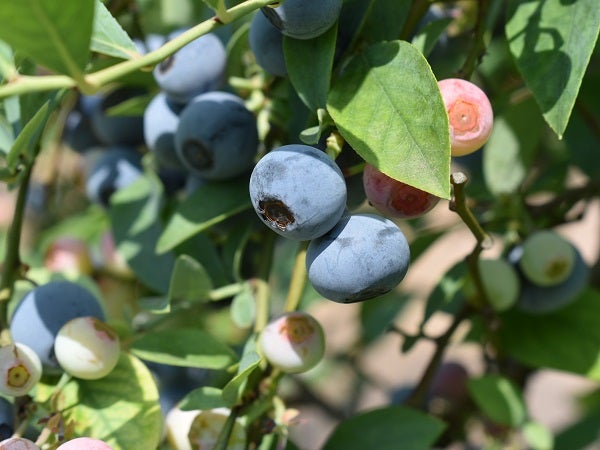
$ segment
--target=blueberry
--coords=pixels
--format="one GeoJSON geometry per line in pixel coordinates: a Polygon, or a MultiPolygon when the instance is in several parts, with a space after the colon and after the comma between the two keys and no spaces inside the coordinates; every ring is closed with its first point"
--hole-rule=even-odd
{"type": "Polygon", "coordinates": [[[103,206],[108,208],[110,198],[114,192],[129,185],[142,175],[141,160],[141,156],[131,148],[119,146],[109,148],[100,155],[93,165],[86,180],[86,191],[87,195],[90,200],[103,206]]]}
{"type": "Polygon", "coordinates": [[[262,67],[265,71],[274,75],[285,77],[287,73],[283,49],[283,35],[262,13],[258,12],[254,16],[251,23],[249,31],[249,44],[258,65],[262,67]]]}
{"type": "Polygon", "coordinates": [[[297,39],[310,39],[318,36],[324,33],[335,23],[339,16],[343,1],[341,0],[286,0],[284,3],[276,7],[265,7],[261,8],[262,11],[271,22],[285,35],[297,39]]]}
{"type": "Polygon", "coordinates": [[[11,437],[14,431],[14,410],[13,405],[6,399],[0,396],[0,441],[7,439],[11,437]]]}
{"type": "Polygon", "coordinates": [[[589,280],[590,270],[576,246],[572,246],[575,253],[575,258],[574,263],[569,275],[565,280],[557,284],[550,286],[544,286],[536,284],[528,279],[520,269],[519,263],[524,252],[522,246],[515,246],[508,255],[508,259],[517,270],[520,275],[521,281],[521,291],[517,303],[518,308],[525,311],[536,314],[553,312],[572,303],[585,288],[589,280]]]}
{"type": "Polygon", "coordinates": [[[361,301],[376,297],[388,292],[398,285],[406,275],[410,260],[410,251],[406,238],[400,229],[390,220],[376,215],[368,214],[345,215],[331,231],[320,237],[311,241],[308,247],[306,258],[306,265],[309,279],[316,291],[328,299],[342,303],[349,303],[361,301]]]}
{"type": "Polygon", "coordinates": [[[146,145],[155,158],[159,165],[166,168],[179,168],[183,167],[175,148],[175,134],[179,121],[179,116],[184,106],[180,104],[170,101],[164,92],[159,92],[148,105],[145,110],[143,118],[144,124],[144,137],[146,145]]]}
{"type": "Polygon", "coordinates": [[[105,315],[99,300],[87,289],[73,282],[65,281],[53,281],[35,288],[23,297],[16,308],[10,321],[10,332],[15,341],[29,346],[39,357],[45,370],[59,367],[53,351],[54,340],[61,327],[71,319],[84,316],[92,316],[105,321],[105,315]]]}
{"type": "Polygon", "coordinates": [[[210,180],[230,179],[247,171],[253,166],[259,143],[255,117],[245,106],[243,100],[235,95],[226,92],[212,91],[195,97],[180,114],[180,119],[175,136],[175,144],[180,159],[191,174],[210,180]]]}
{"type": "Polygon", "coordinates": [[[80,111],[73,109],[68,115],[65,124],[63,139],[66,145],[76,152],[81,153],[98,146],[102,144],[93,130],[90,118],[80,111]]]}
{"type": "Polygon", "coordinates": [[[251,175],[249,188],[251,201],[256,212],[261,220],[274,231],[287,238],[294,240],[310,240],[325,234],[338,222],[344,212],[347,198],[345,181],[340,169],[328,155],[313,147],[299,144],[292,144],[274,149],[258,161],[251,175]]]}
{"type": "Polygon", "coordinates": [[[208,33],[191,42],[158,64],[153,71],[154,77],[160,88],[175,102],[186,103],[199,94],[217,89],[223,84],[226,65],[226,50],[220,39],[214,33],[208,33]]]}
{"type": "Polygon", "coordinates": [[[92,105],[91,118],[92,127],[98,139],[106,145],[138,145],[144,143],[143,126],[143,117],[136,115],[111,115],[110,109],[126,101],[142,95],[146,94],[146,90],[141,88],[127,87],[119,87],[102,96],[101,101],[92,105]]]}
{"type": "Polygon", "coordinates": [[[1,347],[0,348],[0,394],[11,396],[24,396],[35,387],[42,375],[42,364],[38,356],[33,349],[21,342],[17,342],[1,347]]]}

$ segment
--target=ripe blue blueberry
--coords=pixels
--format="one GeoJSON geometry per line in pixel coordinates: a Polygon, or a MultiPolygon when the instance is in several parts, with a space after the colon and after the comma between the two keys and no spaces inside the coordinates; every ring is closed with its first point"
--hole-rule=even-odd
{"type": "Polygon", "coordinates": [[[283,35],[262,13],[258,12],[254,16],[251,23],[249,31],[249,44],[258,65],[262,67],[267,72],[282,77],[287,76],[287,69],[284,56],[283,47],[283,35]]]}
{"type": "Polygon", "coordinates": [[[138,145],[144,143],[143,128],[143,117],[140,115],[112,115],[110,109],[126,101],[142,95],[146,94],[146,90],[142,88],[124,87],[119,87],[101,97],[99,102],[92,102],[91,107],[91,124],[95,134],[100,141],[107,145],[138,145]]]}
{"type": "Polygon", "coordinates": [[[163,167],[170,168],[181,168],[182,164],[177,154],[175,147],[175,134],[179,121],[179,116],[184,106],[180,104],[170,101],[164,92],[159,92],[148,105],[145,110],[143,118],[144,122],[144,139],[149,151],[153,154],[158,164],[163,167]]]}
{"type": "Polygon", "coordinates": [[[180,159],[190,173],[208,180],[216,180],[233,178],[247,171],[253,166],[259,143],[255,116],[246,108],[242,99],[235,95],[226,92],[214,91],[196,96],[182,111],[175,136],[175,144],[180,159]]]}
{"type": "Polygon", "coordinates": [[[589,280],[590,270],[578,249],[571,244],[575,255],[571,271],[565,280],[557,284],[547,286],[536,284],[527,277],[520,268],[520,262],[524,252],[522,246],[518,246],[512,249],[507,258],[515,267],[521,278],[521,291],[516,305],[520,309],[532,313],[540,314],[552,312],[560,309],[568,305],[574,301],[585,288],[589,280]]]}
{"type": "Polygon", "coordinates": [[[15,341],[26,345],[32,349],[39,357],[45,370],[59,368],[53,349],[55,337],[63,325],[73,318],[85,316],[92,316],[105,321],[105,314],[99,301],[90,291],[76,283],[67,281],[53,281],[35,288],[24,296],[17,306],[10,320],[10,332],[15,341]]]}
{"type": "Polygon", "coordinates": [[[87,195],[90,200],[103,206],[108,208],[110,198],[114,192],[125,187],[133,182],[142,175],[141,160],[141,155],[131,148],[119,146],[109,148],[102,152],[91,168],[87,177],[86,184],[86,191],[87,195]]]}
{"type": "Polygon", "coordinates": [[[271,229],[284,237],[294,240],[309,240],[323,235],[335,225],[344,213],[347,195],[345,181],[341,171],[334,161],[325,153],[313,147],[299,144],[283,146],[273,150],[258,161],[251,175],[249,189],[251,201],[256,212],[262,221],[271,229]]]}
{"type": "Polygon", "coordinates": [[[6,398],[0,397],[0,442],[11,437],[14,431],[14,426],[15,412],[13,406],[6,398]]]}
{"type": "Polygon", "coordinates": [[[311,241],[307,249],[306,264],[309,279],[316,291],[326,298],[341,303],[349,303],[361,301],[376,297],[388,292],[398,285],[406,275],[410,261],[410,250],[406,238],[400,229],[391,220],[372,214],[345,215],[327,234],[311,241]]]}
{"type": "Polygon", "coordinates": [[[324,33],[335,23],[339,16],[343,1],[341,0],[288,0],[276,7],[264,7],[261,9],[270,21],[285,35],[297,39],[310,39],[318,36],[324,33]]]}
{"type": "Polygon", "coordinates": [[[226,65],[226,50],[220,39],[214,33],[208,33],[191,42],[158,64],[153,71],[154,78],[161,89],[175,102],[186,103],[199,94],[217,89],[223,84],[226,65]]]}

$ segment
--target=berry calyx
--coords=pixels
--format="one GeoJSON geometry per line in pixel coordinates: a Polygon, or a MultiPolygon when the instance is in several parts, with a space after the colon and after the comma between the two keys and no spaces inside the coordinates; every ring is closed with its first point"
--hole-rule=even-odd
{"type": "Polygon", "coordinates": [[[24,344],[16,343],[0,348],[0,393],[10,396],[22,396],[28,393],[37,383],[41,377],[42,371],[41,361],[34,351],[24,344]]]}

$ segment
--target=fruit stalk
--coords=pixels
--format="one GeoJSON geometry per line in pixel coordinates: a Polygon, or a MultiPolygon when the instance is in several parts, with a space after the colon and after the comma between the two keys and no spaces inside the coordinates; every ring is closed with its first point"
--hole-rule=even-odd
{"type": "Polygon", "coordinates": [[[309,241],[306,241],[301,243],[296,256],[291,279],[288,292],[284,311],[291,312],[296,310],[303,294],[307,279],[306,262],[306,254],[309,241]]]}
{"type": "Polygon", "coordinates": [[[17,197],[13,216],[13,220],[6,236],[6,252],[2,267],[2,278],[0,284],[0,346],[11,342],[8,326],[7,308],[14,289],[14,284],[21,274],[20,244],[22,227],[30,177],[33,169],[33,164],[25,166],[23,172],[17,197]]]}

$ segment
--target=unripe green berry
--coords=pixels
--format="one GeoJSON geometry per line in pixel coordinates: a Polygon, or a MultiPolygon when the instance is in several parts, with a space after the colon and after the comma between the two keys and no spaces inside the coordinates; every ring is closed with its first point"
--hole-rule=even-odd
{"type": "Polygon", "coordinates": [[[323,358],[325,347],[325,339],[321,325],[311,316],[304,312],[297,311],[288,313],[269,323],[262,332],[259,343],[262,353],[267,360],[274,366],[285,372],[292,373],[304,372],[314,367],[323,358]]]}
{"type": "Polygon", "coordinates": [[[509,262],[503,259],[482,259],[478,261],[479,269],[479,274],[487,299],[494,310],[499,311],[503,311],[508,309],[514,305],[518,299],[520,288],[520,283],[518,275],[514,268],[510,264],[509,262]]]}
{"type": "Polygon", "coordinates": [[[16,343],[0,348],[0,393],[10,396],[22,396],[28,393],[37,383],[41,379],[42,369],[41,361],[36,353],[27,346],[20,343],[16,343]]]}
{"type": "Polygon", "coordinates": [[[65,324],[57,334],[54,345],[55,355],[61,367],[68,373],[75,377],[89,380],[102,378],[110,373],[118,362],[120,351],[120,344],[118,336],[114,330],[103,322],[93,317],[88,316],[73,319],[65,324]]]}
{"type": "Polygon", "coordinates": [[[566,280],[572,272],[576,257],[575,251],[570,243],[565,239],[555,232],[550,230],[543,230],[531,234],[523,243],[523,253],[519,262],[519,266],[525,277],[533,283],[542,286],[550,286],[557,285],[566,280]]]}

